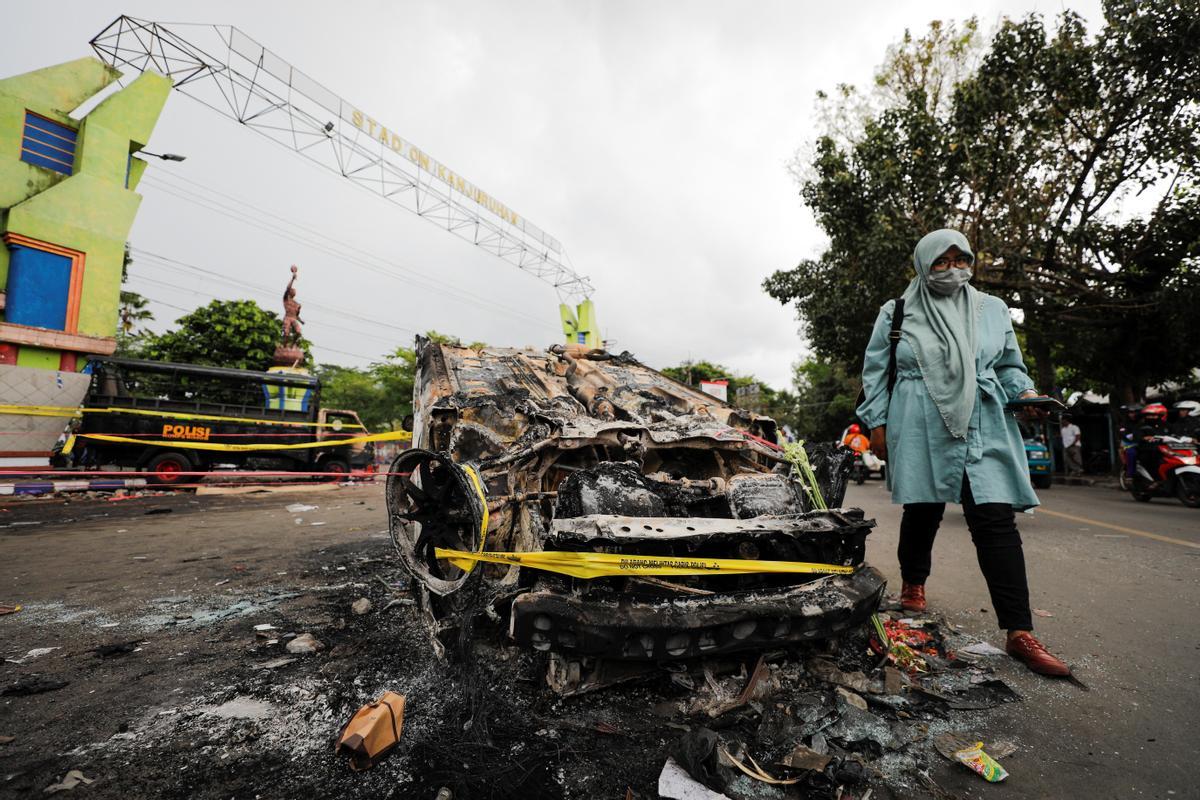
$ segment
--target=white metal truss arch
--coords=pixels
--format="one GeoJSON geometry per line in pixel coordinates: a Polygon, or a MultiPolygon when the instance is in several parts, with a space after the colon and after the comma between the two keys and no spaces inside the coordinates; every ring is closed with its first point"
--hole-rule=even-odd
{"type": "Polygon", "coordinates": [[[592,294],[590,279],[571,268],[559,241],[470,184],[454,180],[455,174],[414,146],[395,148],[396,135],[386,142],[354,122],[360,110],[232,26],[148,22],[122,15],[91,40],[92,47],[103,60],[115,67],[157,72],[172,79],[177,90],[288,148],[554,286],[561,298],[579,300],[592,294]]]}

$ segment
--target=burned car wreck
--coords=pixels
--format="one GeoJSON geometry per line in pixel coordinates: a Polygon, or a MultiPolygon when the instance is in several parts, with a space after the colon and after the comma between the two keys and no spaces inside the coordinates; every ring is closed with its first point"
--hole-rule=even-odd
{"type": "Polygon", "coordinates": [[[396,458],[386,485],[390,532],[400,558],[414,580],[439,653],[466,616],[482,612],[504,624],[516,643],[551,654],[551,684],[562,691],[577,689],[600,664],[642,665],[772,648],[827,637],[863,622],[877,607],[886,582],[879,572],[864,563],[865,538],[874,523],[859,510],[839,508],[845,479],[825,510],[816,510],[775,442],[775,423],[669,379],[628,356],[557,346],[545,350],[460,347],[418,340],[412,448],[396,458]],[[530,553],[542,551],[817,563],[842,567],[843,574],[765,573],[652,576],[625,574],[586,579],[505,563],[479,563],[465,570],[436,554],[438,548],[463,552],[530,553]]]}

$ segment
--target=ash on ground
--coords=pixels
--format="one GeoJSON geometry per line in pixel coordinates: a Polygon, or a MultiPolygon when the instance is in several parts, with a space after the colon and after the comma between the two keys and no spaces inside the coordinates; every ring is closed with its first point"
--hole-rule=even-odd
{"type": "Polygon", "coordinates": [[[669,758],[686,777],[730,798],[840,798],[944,796],[926,773],[941,758],[932,741],[942,733],[986,735],[988,708],[1019,699],[987,666],[988,650],[962,638],[942,619],[883,611],[890,637],[926,666],[887,656],[869,625],[817,645],[664,668],[623,684],[564,699],[547,688],[545,656],[514,646],[484,618],[463,634],[445,662],[436,660],[405,580],[381,538],[314,552],[296,573],[250,590],[197,592],[122,620],[50,607],[22,610],[30,636],[50,630],[68,646],[27,660],[6,642],[3,682],[4,733],[19,736],[0,752],[0,795],[32,797],[76,769],[95,782],[72,790],[93,797],[211,798],[324,796],[434,798],[445,788],[453,798],[655,798],[669,758]],[[400,746],[369,771],[355,772],[332,750],[335,738],[354,712],[389,689],[407,697],[400,746]],[[324,646],[314,653],[290,653],[287,643],[307,632],[324,646]],[[738,764],[783,782],[775,785],[747,775],[738,764]],[[355,615],[351,606],[365,596],[373,610],[355,615]]]}

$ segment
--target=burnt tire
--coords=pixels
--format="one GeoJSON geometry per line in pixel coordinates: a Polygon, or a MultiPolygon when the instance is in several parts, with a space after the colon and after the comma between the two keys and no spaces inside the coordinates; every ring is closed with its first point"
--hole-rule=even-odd
{"type": "Polygon", "coordinates": [[[195,470],[191,460],[183,453],[172,451],[157,454],[148,461],[144,469],[148,473],[147,482],[154,485],[171,486],[189,482],[190,478],[195,477],[185,474],[195,470]]]}
{"type": "Polygon", "coordinates": [[[472,551],[479,549],[482,524],[486,507],[472,479],[462,465],[455,463],[448,454],[413,448],[402,452],[393,462],[385,487],[385,501],[388,509],[390,536],[402,562],[413,577],[440,599],[464,587],[471,575],[479,576],[481,570],[465,572],[448,561],[436,557],[436,548],[472,551]]]}

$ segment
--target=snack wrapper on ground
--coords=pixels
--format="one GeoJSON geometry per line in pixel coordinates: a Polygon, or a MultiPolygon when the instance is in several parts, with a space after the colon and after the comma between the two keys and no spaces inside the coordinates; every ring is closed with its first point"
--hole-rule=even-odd
{"type": "Polygon", "coordinates": [[[955,758],[962,764],[978,774],[989,782],[999,782],[1004,780],[1008,775],[1007,771],[996,761],[984,751],[982,742],[977,742],[970,747],[955,751],[955,758]]]}

